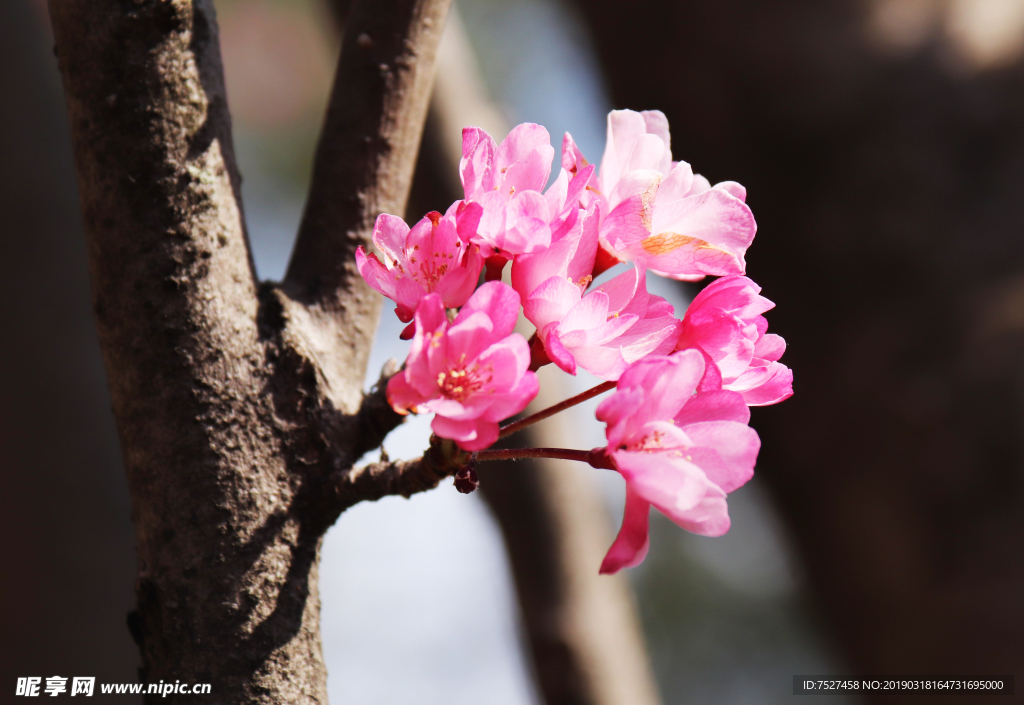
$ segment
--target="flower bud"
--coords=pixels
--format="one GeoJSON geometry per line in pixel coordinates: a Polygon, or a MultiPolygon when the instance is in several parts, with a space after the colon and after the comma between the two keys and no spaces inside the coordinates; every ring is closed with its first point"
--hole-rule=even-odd
{"type": "Polygon", "coordinates": [[[454,484],[456,489],[461,493],[468,494],[476,490],[479,485],[479,481],[477,473],[472,465],[466,465],[459,469],[454,476],[454,484]]]}

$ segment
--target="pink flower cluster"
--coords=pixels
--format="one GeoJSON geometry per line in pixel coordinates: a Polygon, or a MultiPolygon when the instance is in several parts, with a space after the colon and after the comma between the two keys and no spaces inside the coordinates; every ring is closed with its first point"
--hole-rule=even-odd
{"type": "Polygon", "coordinates": [[[580,368],[618,387],[598,408],[597,419],[606,423],[608,445],[599,456],[626,479],[627,499],[624,523],[600,570],[607,573],[638,564],[646,554],[648,510],[652,504],[683,528],[705,535],[720,535],[730,528],[725,496],[751,478],[760,442],[749,424],[749,406],[774,404],[792,395],[792,372],[779,361],[786,347],[783,338],[768,333],[764,313],[774,306],[744,274],[746,252],[757,230],[743,187],[733,181],[712,185],[685,162],[672,160],[668,123],[662,112],[610,112],[606,148],[599,168],[586,160],[568,133],[562,141],[561,170],[548,187],[554,153],[547,130],[537,124],[518,125],[499,145],[480,128],[465,128],[460,173],[465,194],[443,214],[431,212],[411,229],[397,216],[380,215],[372,238],[385,260],[360,248],[356,255],[359,271],[371,286],[394,301],[412,344],[404,369],[388,382],[388,399],[399,412],[433,412],[432,431],[469,452],[484,451],[498,439],[501,421],[523,411],[539,390],[535,369],[550,362],[574,376],[580,368]],[[715,275],[678,321],[671,305],[646,289],[649,273],[689,282],[715,275]],[[633,266],[596,287],[593,278],[623,261],[633,266]],[[513,331],[521,312],[536,330],[530,342],[513,331]],[[510,286],[498,280],[511,261],[510,286]]]}

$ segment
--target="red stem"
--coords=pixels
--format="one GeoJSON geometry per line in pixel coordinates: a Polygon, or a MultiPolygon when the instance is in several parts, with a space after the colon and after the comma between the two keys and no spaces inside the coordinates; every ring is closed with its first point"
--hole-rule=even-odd
{"type": "Polygon", "coordinates": [[[499,434],[499,438],[507,436],[545,419],[564,410],[588,400],[615,387],[616,382],[610,381],[598,385],[588,390],[518,421],[501,428],[499,434]]]}
{"type": "Polygon", "coordinates": [[[612,462],[608,457],[605,448],[596,448],[590,451],[558,448],[526,448],[522,449],[496,449],[479,451],[473,455],[474,461],[507,460],[523,458],[548,458],[572,460],[587,463],[596,468],[609,469],[614,469],[612,462]]]}

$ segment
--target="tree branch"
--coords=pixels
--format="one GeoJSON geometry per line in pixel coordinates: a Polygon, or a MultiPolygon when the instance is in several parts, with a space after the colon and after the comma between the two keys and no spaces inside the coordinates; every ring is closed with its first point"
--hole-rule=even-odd
{"type": "Polygon", "coordinates": [[[361,382],[379,314],[381,298],[360,279],[353,257],[359,244],[370,248],[373,223],[380,213],[404,214],[433,80],[434,59],[450,0],[365,0],[353,3],[348,14],[339,65],[315,159],[312,183],[284,286],[287,295],[307,307],[320,330],[321,345],[333,353],[320,359],[329,384],[361,382]]]}
{"type": "Polygon", "coordinates": [[[434,437],[428,451],[420,458],[410,461],[386,461],[370,464],[346,473],[336,487],[338,502],[337,513],[361,501],[376,501],[386,496],[399,495],[408,498],[414,494],[433,489],[444,479],[453,475],[468,460],[468,456],[459,454],[452,441],[443,441],[434,437]]]}
{"type": "Polygon", "coordinates": [[[356,418],[358,428],[352,441],[354,445],[351,456],[357,459],[367,452],[381,446],[387,435],[405,421],[407,417],[394,411],[387,399],[386,390],[389,379],[400,371],[401,366],[395,359],[391,359],[384,366],[378,381],[368,394],[364,396],[356,418]]]}

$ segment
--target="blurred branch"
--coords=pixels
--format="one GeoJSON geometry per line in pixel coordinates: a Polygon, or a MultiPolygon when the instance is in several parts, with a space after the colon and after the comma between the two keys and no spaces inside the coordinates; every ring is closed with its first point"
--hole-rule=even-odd
{"type": "MultiPolygon", "coordinates": [[[[799,549],[817,609],[829,620],[854,672],[1014,672],[1024,660],[1024,560],[1024,445],[1020,444],[1024,393],[1024,237],[1024,60],[982,72],[956,60],[957,40],[942,30],[939,15],[955,10],[962,19],[996,8],[985,25],[1007,29],[1022,3],[929,3],[825,1],[708,3],[649,0],[624,13],[618,0],[581,0],[575,4],[588,24],[616,105],[663,110],[687,152],[679,155],[710,176],[740,179],[747,187],[763,234],[749,271],[776,305],[770,325],[790,343],[785,358],[796,372],[799,389],[793,401],[753,412],[763,443],[757,471],[769,484],[799,549]],[[865,22],[864,8],[886,12],[904,48],[886,47],[865,22]],[[921,10],[934,16],[921,25],[911,18],[921,10]]],[[[870,703],[906,703],[904,694],[862,693],[870,703]]],[[[976,693],[951,694],[943,702],[978,703],[976,693]]],[[[988,49],[1007,47],[992,33],[988,49]]]]}
{"type": "Polygon", "coordinates": [[[612,539],[607,515],[592,479],[585,475],[590,469],[568,461],[489,463],[478,468],[482,490],[500,525],[512,568],[533,668],[546,704],[576,703],[590,705],[656,705],[659,701],[628,583],[623,576],[598,576],[598,566],[612,539]]]}
{"type": "MultiPolygon", "coordinates": [[[[524,622],[526,640],[542,697],[550,705],[569,703],[584,705],[655,705],[659,700],[629,586],[623,576],[598,576],[601,557],[612,541],[607,516],[589,472],[562,461],[540,460],[527,462],[491,462],[477,467],[483,492],[501,528],[510,559],[524,622]]],[[[463,126],[481,125],[499,140],[509,129],[487,96],[465,28],[453,6],[438,57],[438,73],[421,154],[431,154],[419,161],[412,199],[422,210],[441,209],[462,196],[458,170],[463,126]]],[[[549,420],[516,436],[517,445],[560,445],[565,438],[544,434],[555,421],[549,420]]],[[[549,378],[542,387],[543,398],[533,402],[538,407],[548,406],[568,396],[560,385],[549,378]]]]}

